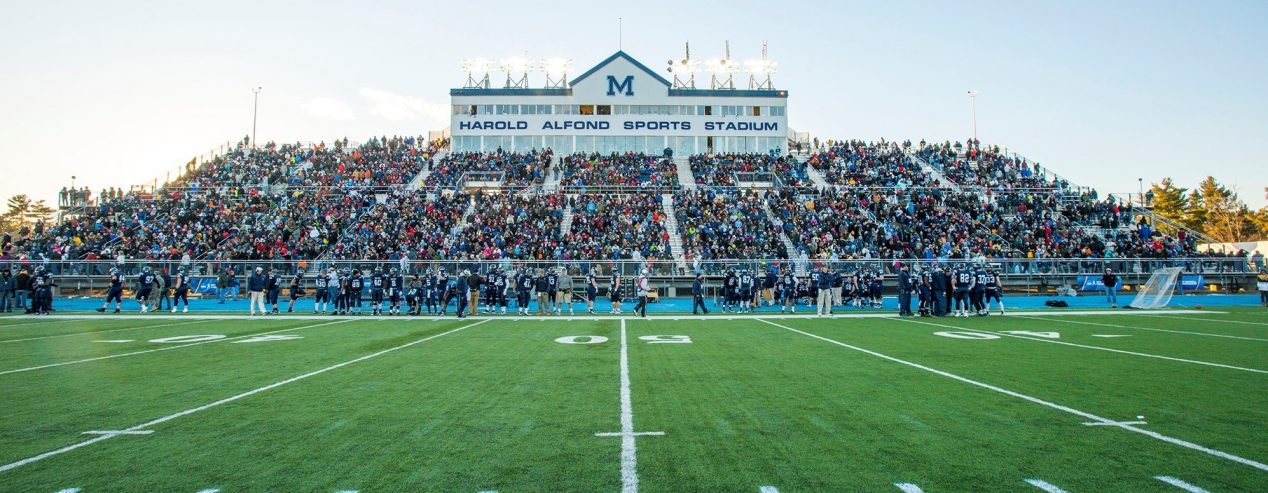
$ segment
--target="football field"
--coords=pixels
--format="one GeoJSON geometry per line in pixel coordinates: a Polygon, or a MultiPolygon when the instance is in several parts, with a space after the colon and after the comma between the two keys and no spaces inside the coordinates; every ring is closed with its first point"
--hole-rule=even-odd
{"type": "Polygon", "coordinates": [[[1268,492],[1268,313],[1258,308],[1221,308],[1217,311],[1108,312],[1085,315],[1020,312],[986,318],[792,317],[766,313],[751,316],[561,317],[448,318],[183,315],[113,316],[93,314],[0,318],[0,491],[7,492],[530,492],[810,492],[833,491],[960,492],[1009,491],[1087,492],[1140,491],[1268,492]]]}

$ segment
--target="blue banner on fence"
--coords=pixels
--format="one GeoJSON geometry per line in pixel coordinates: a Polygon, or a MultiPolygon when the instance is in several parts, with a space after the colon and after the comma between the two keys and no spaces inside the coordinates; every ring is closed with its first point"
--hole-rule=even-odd
{"type": "MultiPolygon", "coordinates": [[[[1077,282],[1078,290],[1083,291],[1104,291],[1104,286],[1099,275],[1085,275],[1079,277],[1077,282]]],[[[1200,290],[1204,288],[1204,275],[1183,275],[1180,281],[1181,289],[1187,292],[1200,290]]]]}

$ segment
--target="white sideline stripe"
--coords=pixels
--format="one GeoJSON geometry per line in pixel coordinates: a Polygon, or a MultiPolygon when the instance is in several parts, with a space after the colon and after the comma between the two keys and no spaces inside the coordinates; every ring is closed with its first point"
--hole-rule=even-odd
{"type": "Polygon", "coordinates": [[[759,493],[779,493],[778,489],[772,486],[761,486],[759,489],[759,493]]]}
{"type": "Polygon", "coordinates": [[[1158,440],[1198,451],[1221,458],[1246,465],[1268,472],[1268,465],[1248,459],[1133,426],[1120,424],[1106,418],[1034,397],[978,381],[933,368],[827,338],[761,319],[756,320],[797,333],[890,361],[922,370],[975,386],[983,388],[1028,401],[1094,421],[1107,423],[1107,426],[1112,426],[1144,435],[1158,440]]]}
{"type": "Polygon", "coordinates": [[[1069,346],[1151,358],[1230,369],[1264,374],[1268,374],[1268,370],[1249,368],[1217,363],[1195,360],[1110,348],[1026,336],[1002,332],[981,330],[967,327],[925,322],[915,320],[899,319],[904,322],[948,328],[964,331],[996,335],[1069,346]]]}
{"type": "Polygon", "coordinates": [[[154,430],[107,430],[103,431],[87,431],[82,434],[97,435],[143,435],[152,434],[154,430]]]}
{"type": "Polygon", "coordinates": [[[918,486],[914,484],[910,483],[895,483],[895,486],[904,493],[923,493],[923,490],[918,486]]]}
{"type": "MultiPolygon", "coordinates": [[[[51,323],[57,323],[66,320],[65,315],[61,316],[49,315],[48,318],[56,318],[53,320],[46,320],[35,322],[16,323],[12,324],[0,323],[0,329],[23,326],[36,325],[51,323]]],[[[0,318],[0,320],[11,319],[18,319],[18,317],[6,317],[0,318]]]]}
{"type": "MultiPolygon", "coordinates": [[[[481,321],[391,348],[290,378],[200,406],[159,418],[127,428],[121,431],[133,431],[142,430],[174,419],[192,414],[238,400],[272,389],[340,368],[425,342],[485,323],[481,321]]],[[[119,435],[114,434],[100,436],[12,463],[0,466],[0,473],[101,441],[119,435]]]]}
{"type": "Polygon", "coordinates": [[[228,341],[282,332],[306,329],[347,322],[351,320],[339,320],[326,323],[313,325],[296,327],[246,335],[217,339],[195,342],[153,349],[130,352],[78,360],[4,371],[0,371],[0,375],[24,372],[48,368],[116,358],[176,349],[210,343],[228,341]]]}
{"type": "Polygon", "coordinates": [[[595,437],[624,437],[628,435],[635,436],[663,436],[665,432],[637,432],[633,433],[613,432],[602,432],[600,433],[595,433],[595,437]]]}
{"type": "Polygon", "coordinates": [[[1049,493],[1067,493],[1066,491],[1045,481],[1036,479],[1026,479],[1025,482],[1049,493]]]}
{"type": "MultiPolygon", "coordinates": [[[[1186,331],[1121,325],[1070,320],[1058,320],[1056,321],[1067,323],[1109,327],[1172,333],[1185,334],[1234,339],[1259,341],[1268,342],[1268,339],[1249,337],[1186,331]]],[[[1024,318],[1036,320],[1043,320],[1033,317],[1029,317],[1023,316],[1018,318],[1024,318]]]]}
{"type": "MultiPolygon", "coordinates": [[[[149,328],[169,327],[209,322],[213,320],[198,320],[179,323],[162,324],[156,325],[113,329],[98,331],[64,334],[44,336],[20,339],[6,340],[0,341],[1,344],[65,337],[77,336],[94,335],[113,332],[144,329],[149,328]]],[[[112,342],[110,341],[96,341],[99,342],[112,342]]]]}
{"type": "Polygon", "coordinates": [[[1123,421],[1121,422],[1112,422],[1108,423],[1102,422],[1086,422],[1082,425],[1089,426],[1109,426],[1132,425],[1142,425],[1149,424],[1145,421],[1123,421]]]}
{"type": "MultiPolygon", "coordinates": [[[[1190,320],[1212,322],[1229,323],[1253,325],[1268,326],[1268,323],[1236,320],[1214,319],[1209,319],[1186,317],[1168,316],[1149,313],[1143,313],[1142,315],[1160,318],[1164,318],[1190,320]]],[[[1213,313],[1226,313],[1224,312],[1210,312],[1213,313]]],[[[1187,311],[1184,313],[1191,313],[1193,312],[1187,311]]],[[[1167,312],[1170,313],[1178,313],[1176,312],[1167,312]]]]}
{"type": "Polygon", "coordinates": [[[626,321],[622,318],[621,322],[620,369],[620,397],[621,411],[620,415],[622,436],[621,459],[622,493],[637,493],[638,487],[636,448],[636,438],[633,434],[634,430],[631,392],[630,385],[626,321]]]}
{"type": "Polygon", "coordinates": [[[1177,478],[1169,476],[1155,476],[1155,479],[1174,486],[1192,493],[1209,493],[1207,490],[1191,484],[1177,478]]]}
{"type": "MultiPolygon", "coordinates": [[[[1228,313],[1210,310],[1149,310],[1090,310],[1010,311],[1008,316],[1020,315],[1061,317],[1066,316],[1137,316],[1155,314],[1224,314],[1228,313]]],[[[131,314],[110,318],[115,319],[125,319],[129,318],[159,320],[165,319],[248,320],[270,321],[275,320],[333,320],[331,315],[286,315],[261,317],[238,314],[197,314],[151,315],[131,314]]],[[[778,319],[823,319],[812,313],[798,314],[781,314],[777,312],[760,312],[748,315],[700,315],[678,314],[650,315],[638,320],[752,320],[757,318],[778,319]]],[[[606,315],[546,316],[542,317],[509,315],[503,316],[478,315],[465,317],[464,321],[499,320],[605,321],[633,320],[627,312],[620,315],[606,315]]],[[[352,318],[341,316],[335,320],[391,320],[401,322],[442,321],[457,321],[453,316],[440,317],[430,316],[414,317],[366,315],[352,318]]],[[[900,318],[896,313],[882,312],[848,312],[827,317],[841,319],[864,318],[900,318]]],[[[50,315],[46,317],[64,320],[91,319],[101,320],[101,315],[50,315]]]]}

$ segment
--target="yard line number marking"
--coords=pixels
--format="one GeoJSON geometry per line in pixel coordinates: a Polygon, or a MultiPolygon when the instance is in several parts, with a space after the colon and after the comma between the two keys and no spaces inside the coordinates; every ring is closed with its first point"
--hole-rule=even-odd
{"type": "MultiPolygon", "coordinates": [[[[293,377],[197,407],[159,418],[127,428],[120,431],[140,431],[162,423],[248,397],[263,392],[350,365],[378,357],[385,354],[406,348],[479,325],[489,320],[483,320],[478,322],[453,329],[448,331],[347,361],[293,377]]],[[[99,442],[120,435],[117,433],[98,436],[94,438],[15,462],[0,466],[1,473],[41,460],[99,442]]]]}
{"type": "MultiPolygon", "coordinates": [[[[348,322],[353,320],[341,320],[319,324],[282,329],[266,332],[228,338],[220,336],[213,339],[172,346],[97,357],[25,368],[4,371],[0,371],[0,375],[24,372],[42,369],[89,362],[170,350],[215,342],[256,337],[280,332],[300,330],[348,322]]],[[[154,340],[161,342],[163,340],[154,340]]]]}
{"type": "Polygon", "coordinates": [[[919,364],[848,344],[759,318],[758,321],[793,332],[896,363],[904,365],[992,391],[1028,401],[1094,421],[1106,423],[1106,426],[1118,428],[1147,436],[1165,442],[1252,467],[1268,473],[1268,464],[1262,463],[1141,428],[1116,422],[1107,418],[992,385],[919,364]]]}
{"type": "MultiPolygon", "coordinates": [[[[1268,374],[1268,370],[1256,369],[1203,361],[1129,351],[1104,347],[1080,344],[1013,334],[1002,332],[990,331],[914,320],[898,319],[902,322],[957,329],[961,331],[960,334],[971,333],[976,333],[984,335],[998,335],[1076,347],[1165,360],[1244,371],[1264,374],[1268,374]]],[[[948,333],[936,333],[944,336],[948,333]]],[[[984,337],[983,339],[990,339],[990,337],[984,337]]]]}

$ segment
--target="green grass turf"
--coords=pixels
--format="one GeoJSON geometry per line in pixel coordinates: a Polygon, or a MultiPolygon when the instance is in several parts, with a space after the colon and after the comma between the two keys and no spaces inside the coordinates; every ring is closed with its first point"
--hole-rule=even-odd
{"type": "MultiPolygon", "coordinates": [[[[594,434],[621,431],[619,389],[620,321],[541,320],[473,322],[453,320],[304,320],[283,318],[189,322],[151,319],[53,320],[30,326],[31,318],[0,318],[0,372],[106,356],[111,358],[0,375],[0,466],[92,438],[83,431],[123,429],[278,382],[424,339],[432,339],[149,427],[153,434],[114,437],[0,473],[0,491],[197,491],[209,488],[234,491],[620,491],[622,439],[594,434]],[[230,339],[186,346],[147,342],[155,338],[219,333],[230,339]],[[234,343],[255,334],[275,332],[303,337],[285,341],[234,343]],[[555,338],[583,335],[608,337],[602,344],[559,344],[555,338]],[[99,343],[100,339],[129,339],[130,343],[99,343]]],[[[768,485],[782,491],[898,491],[894,483],[914,483],[926,491],[1038,491],[1022,481],[1037,477],[1069,491],[1178,491],[1152,477],[1175,476],[1211,491],[1268,491],[1268,472],[1114,427],[1086,427],[1085,418],[850,349],[757,320],[629,320],[627,322],[634,431],[666,433],[636,439],[640,491],[753,491],[768,485]],[[692,344],[649,344],[638,336],[689,335],[692,344]]],[[[1257,310],[1220,309],[1228,314],[1185,315],[1181,318],[1134,316],[938,319],[935,326],[889,319],[774,319],[777,324],[1115,420],[1146,419],[1142,428],[1260,462],[1268,460],[1268,374],[1145,357],[1007,336],[982,341],[937,336],[938,331],[1059,332],[1059,341],[1268,371],[1268,319],[1257,310]],[[1097,339],[1093,334],[1122,334],[1130,337],[1097,339]]]]}

